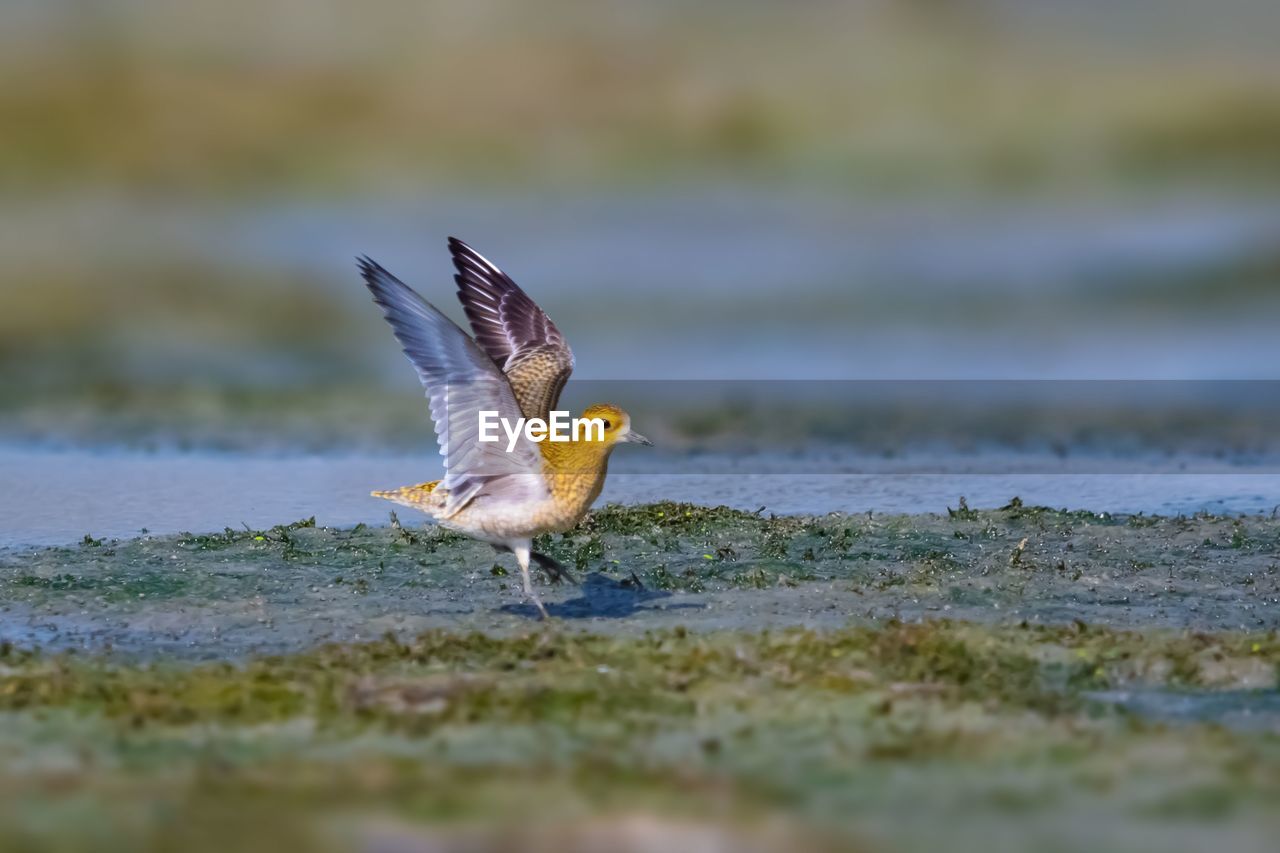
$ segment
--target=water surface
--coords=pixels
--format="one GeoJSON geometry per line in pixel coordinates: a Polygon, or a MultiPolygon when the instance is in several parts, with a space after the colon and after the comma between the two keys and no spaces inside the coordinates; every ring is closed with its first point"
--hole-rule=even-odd
{"type": "MultiPolygon", "coordinates": [[[[666,499],[786,514],[861,513],[944,513],[964,496],[973,507],[999,507],[1016,495],[1028,504],[1114,513],[1179,514],[1264,514],[1280,505],[1280,474],[1274,466],[1242,466],[1203,460],[1188,473],[1184,463],[1154,460],[1055,459],[1046,455],[921,454],[890,460],[837,451],[794,455],[669,454],[639,451],[616,453],[600,502],[642,503],[666,499]]],[[[349,454],[289,456],[202,452],[198,453],[65,450],[11,447],[0,449],[0,545],[66,544],[86,536],[128,537],[144,529],[153,533],[206,532],[244,524],[258,529],[313,516],[323,525],[384,524],[393,505],[369,496],[370,490],[437,478],[441,472],[435,456],[349,454]]],[[[417,515],[401,508],[406,521],[417,515]]]]}

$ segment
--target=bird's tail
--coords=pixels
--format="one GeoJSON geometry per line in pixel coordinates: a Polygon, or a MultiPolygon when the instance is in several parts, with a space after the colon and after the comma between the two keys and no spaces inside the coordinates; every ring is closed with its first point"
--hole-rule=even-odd
{"type": "Polygon", "coordinates": [[[442,482],[438,480],[387,490],[377,490],[370,492],[372,496],[392,501],[407,506],[417,508],[423,508],[436,503],[443,497],[443,491],[439,495],[435,494],[437,486],[442,482]]]}

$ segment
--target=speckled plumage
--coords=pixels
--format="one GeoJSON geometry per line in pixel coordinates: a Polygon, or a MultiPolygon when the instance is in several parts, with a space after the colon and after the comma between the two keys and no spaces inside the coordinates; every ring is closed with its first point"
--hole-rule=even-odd
{"type": "Polygon", "coordinates": [[[556,404],[573,367],[572,359],[563,348],[552,346],[541,346],[531,348],[508,360],[504,370],[523,413],[527,417],[537,417],[545,420],[556,404]]]}
{"type": "Polygon", "coordinates": [[[464,308],[477,342],[508,378],[523,414],[527,417],[546,418],[555,405],[574,366],[573,354],[562,334],[546,314],[502,271],[469,246],[456,238],[450,238],[449,245],[456,270],[457,295],[464,308]]]}
{"type": "Polygon", "coordinates": [[[556,578],[568,574],[550,558],[532,552],[532,539],[539,534],[566,530],[576,525],[602,490],[610,453],[619,442],[650,443],[630,429],[630,416],[611,403],[589,406],[582,416],[605,421],[603,434],[565,442],[533,442],[521,435],[510,449],[504,443],[479,442],[477,424],[479,411],[496,411],[512,424],[520,417],[548,419],[574,366],[572,351],[550,318],[504,273],[456,237],[450,239],[459,295],[475,335],[474,340],[406,285],[366,257],[359,262],[363,276],[425,388],[446,468],[446,478],[372,494],[425,512],[444,526],[514,552],[521,569],[526,595],[547,615],[529,581],[529,561],[532,556],[556,578]]]}

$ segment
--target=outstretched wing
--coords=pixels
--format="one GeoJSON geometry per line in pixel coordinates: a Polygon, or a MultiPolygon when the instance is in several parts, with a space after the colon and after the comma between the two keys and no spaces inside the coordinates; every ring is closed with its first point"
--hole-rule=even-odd
{"type": "Polygon", "coordinates": [[[461,240],[451,237],[449,244],[457,274],[458,296],[465,310],[477,342],[507,376],[524,416],[546,418],[555,405],[574,366],[573,355],[563,336],[549,318],[510,277],[461,240]]]}
{"type": "Polygon", "coordinates": [[[451,514],[473,500],[488,495],[516,501],[546,497],[548,488],[542,474],[542,459],[537,447],[521,435],[514,449],[508,453],[506,437],[499,429],[500,442],[479,441],[479,412],[494,411],[514,424],[521,412],[508,380],[485,353],[460,328],[419,295],[366,256],[358,260],[361,274],[418,374],[426,393],[446,471],[442,484],[449,492],[445,513],[451,514]]]}

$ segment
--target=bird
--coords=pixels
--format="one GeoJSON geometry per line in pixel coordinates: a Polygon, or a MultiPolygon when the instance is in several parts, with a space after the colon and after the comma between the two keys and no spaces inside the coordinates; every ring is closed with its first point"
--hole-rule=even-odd
{"type": "Polygon", "coordinates": [[[596,429],[575,430],[568,441],[533,440],[527,430],[499,441],[480,441],[482,412],[495,413],[506,422],[551,417],[576,362],[567,341],[545,312],[504,272],[463,241],[451,236],[448,241],[458,294],[474,339],[432,304],[369,257],[357,258],[359,272],[423,385],[445,468],[443,479],[375,492],[371,495],[425,512],[443,527],[491,544],[498,552],[514,554],[521,573],[525,597],[545,620],[549,615],[531,583],[530,561],[536,562],[554,583],[574,577],[552,557],[533,551],[533,539],[541,534],[567,531],[578,524],[602,490],[611,453],[623,442],[651,446],[652,442],[632,429],[630,415],[612,403],[592,403],[581,416],[596,421],[596,429]]]}

